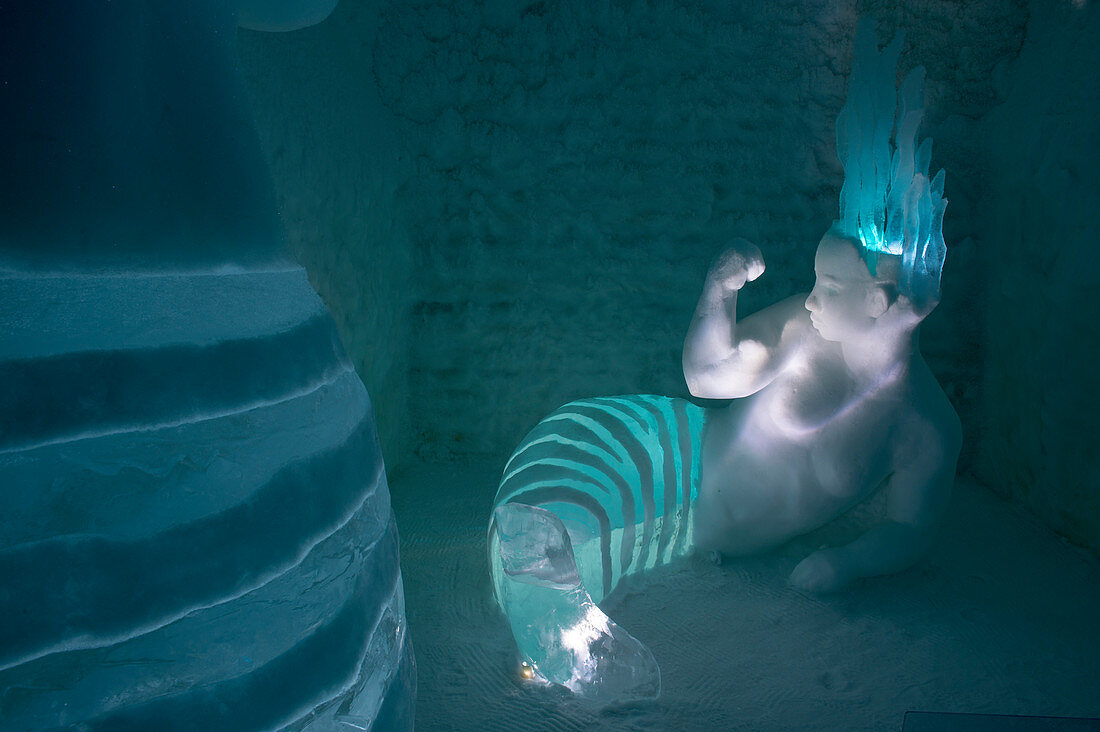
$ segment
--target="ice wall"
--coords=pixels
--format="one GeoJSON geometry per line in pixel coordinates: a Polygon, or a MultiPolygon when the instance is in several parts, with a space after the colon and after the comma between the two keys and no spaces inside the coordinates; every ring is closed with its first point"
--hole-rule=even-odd
{"type": "Polygon", "coordinates": [[[1094,446],[1100,427],[1100,393],[1095,384],[1096,363],[1100,356],[1100,323],[1097,319],[1097,294],[1100,290],[1100,256],[1096,213],[1100,208],[1100,184],[1095,173],[1100,165],[1100,74],[1096,62],[1096,43],[1100,35],[1100,6],[1093,2],[1032,1],[1026,43],[1019,58],[999,76],[1008,93],[1005,103],[990,114],[984,125],[988,141],[989,176],[980,215],[986,231],[982,244],[991,276],[985,309],[986,347],[980,473],[995,489],[1032,509],[1053,527],[1078,542],[1100,549],[1100,460],[1094,446]]]}
{"type": "Polygon", "coordinates": [[[373,398],[381,443],[391,471],[398,468],[410,450],[409,394],[410,290],[414,285],[412,247],[405,222],[397,217],[403,184],[413,173],[391,112],[380,103],[374,79],[372,50],[377,31],[379,2],[342,3],[323,24],[284,35],[241,30],[238,37],[241,64],[260,139],[273,172],[279,209],[292,254],[305,265],[312,282],[333,314],[351,358],[373,398]]]}
{"type": "Polygon", "coordinates": [[[924,329],[921,348],[962,413],[977,397],[979,327],[973,316],[982,273],[974,243],[981,142],[974,120],[999,100],[989,70],[1018,51],[1025,14],[1016,1],[969,4],[927,1],[914,4],[781,2],[734,6],[724,2],[459,2],[432,0],[386,4],[372,61],[384,102],[397,116],[417,171],[395,202],[415,249],[409,410],[421,451],[430,455],[485,451],[502,456],[544,414],[575,397],[639,391],[684,396],[679,351],[707,262],[735,235],[750,236],[768,253],[768,279],[744,293],[747,312],[810,286],[814,245],[833,219],[843,172],[836,158],[833,123],[843,101],[855,21],[858,14],[877,16],[883,39],[904,28],[908,34],[903,57],[928,67],[928,113],[922,135],[937,138],[935,166],[951,170],[947,194],[953,208],[944,229],[952,254],[945,271],[943,304],[924,329]]]}
{"type": "Polygon", "coordinates": [[[240,77],[218,72],[237,67],[233,47],[225,38],[235,30],[224,2],[189,3],[178,10],[130,0],[126,2],[45,2],[4,6],[0,54],[4,140],[0,150],[0,245],[4,259],[25,267],[55,269],[62,267],[93,269],[115,266],[195,267],[223,262],[229,250],[237,262],[267,264],[282,256],[278,221],[270,215],[274,202],[269,179],[251,174],[265,165],[247,107],[241,104],[240,77]],[[146,37],[150,28],[164,29],[153,43],[146,37]],[[108,28],[111,35],[89,33],[88,28],[108,28]]]}
{"type": "Polygon", "coordinates": [[[396,720],[410,719],[414,683],[411,650],[405,628],[397,538],[369,397],[341,349],[333,323],[299,267],[288,264],[280,269],[236,268],[232,271],[5,272],[0,278],[0,320],[7,334],[0,351],[0,497],[0,707],[0,729],[33,729],[82,724],[92,729],[164,729],[174,718],[222,729],[331,729],[343,719],[362,728],[392,708],[396,720]]]}
{"type": "Polygon", "coordinates": [[[0,506],[0,729],[411,729],[416,671],[406,630],[396,528],[370,399],[341,345],[337,329],[301,266],[286,257],[266,165],[253,130],[234,53],[236,21],[225,2],[151,3],[140,0],[90,0],[84,3],[46,2],[0,7],[0,133],[0,506]]]}

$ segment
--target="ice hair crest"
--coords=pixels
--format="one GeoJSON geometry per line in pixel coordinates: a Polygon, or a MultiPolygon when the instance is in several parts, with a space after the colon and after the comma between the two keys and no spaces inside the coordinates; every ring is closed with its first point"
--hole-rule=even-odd
{"type": "Polygon", "coordinates": [[[930,311],[939,301],[940,277],[946,253],[941,224],[947,201],[943,195],[945,172],[941,169],[930,179],[931,137],[918,142],[917,134],[923,115],[924,69],[921,65],[910,71],[899,90],[894,83],[903,34],[899,33],[880,53],[874,23],[861,20],[856,32],[854,57],[847,100],[837,120],[837,150],[845,175],[840,197],[840,217],[833,227],[836,232],[860,242],[861,254],[872,275],[876,274],[879,254],[901,256],[898,293],[907,297],[918,311],[930,311]]]}

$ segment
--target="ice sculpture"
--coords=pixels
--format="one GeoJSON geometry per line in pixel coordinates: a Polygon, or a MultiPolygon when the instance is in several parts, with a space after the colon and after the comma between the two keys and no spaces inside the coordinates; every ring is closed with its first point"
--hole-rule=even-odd
{"type": "MultiPolygon", "coordinates": [[[[10,109],[0,167],[0,381],[0,729],[411,729],[416,670],[406,630],[396,531],[369,397],[342,349],[334,323],[300,267],[283,256],[270,181],[249,117],[234,54],[235,18],[223,2],[159,3],[105,1],[27,3],[4,9],[0,37],[10,109]]],[[[328,12],[318,3],[271,3],[271,24],[289,28],[328,12]]]]}
{"type": "Polygon", "coordinates": [[[860,578],[901,571],[927,551],[950,493],[961,440],[959,419],[918,351],[918,326],[938,301],[942,261],[942,171],[934,184],[927,183],[928,142],[913,161],[911,142],[920,113],[919,73],[902,86],[896,151],[890,144],[896,97],[892,82],[898,42],[879,57],[871,28],[860,30],[848,104],[837,136],[846,176],[840,219],[818,244],[812,293],[793,296],[739,321],[736,314],[738,292],[766,270],[760,249],[739,239],[712,265],[684,344],[683,369],[691,393],[697,397],[732,400],[728,406],[703,410],[683,400],[644,396],[593,399],[569,404],[539,423],[521,444],[506,467],[489,527],[489,559],[496,597],[509,619],[525,668],[537,678],[601,701],[651,697],[660,692],[660,669],[649,650],[612,621],[598,606],[622,577],[664,564],[693,547],[716,557],[761,552],[824,525],[879,490],[887,491],[887,519],[848,545],[818,550],[801,561],[789,576],[794,587],[817,592],[836,590],[860,578]]]}
{"type": "Polygon", "coordinates": [[[662,565],[692,549],[692,527],[690,519],[700,473],[704,410],[684,400],[642,395],[584,400],[567,404],[539,423],[518,447],[504,470],[489,531],[489,560],[495,595],[509,620],[522,657],[536,677],[558,683],[583,696],[611,700],[656,696],[660,690],[660,669],[647,648],[615,624],[598,606],[624,577],[662,565]]]}
{"type": "Polygon", "coordinates": [[[878,252],[901,256],[901,274],[897,278],[898,289],[919,309],[931,309],[938,301],[940,276],[947,249],[942,236],[942,220],[947,201],[943,197],[944,175],[942,168],[931,181],[928,176],[931,154],[931,138],[917,142],[917,134],[923,115],[923,81],[926,69],[919,65],[908,74],[898,92],[895,88],[896,65],[903,37],[899,33],[881,55],[877,49],[875,26],[873,22],[860,22],[855,36],[856,58],[851,74],[849,97],[837,120],[837,150],[846,174],[840,198],[839,232],[859,240],[871,275],[876,274],[878,252]]]}

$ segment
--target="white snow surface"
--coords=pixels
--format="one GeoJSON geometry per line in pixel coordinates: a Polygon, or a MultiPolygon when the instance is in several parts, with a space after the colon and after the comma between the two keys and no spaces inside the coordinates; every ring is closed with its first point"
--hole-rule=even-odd
{"type": "Polygon", "coordinates": [[[821,545],[840,543],[882,508],[874,501],[827,527],[764,556],[712,564],[698,556],[640,579],[606,607],[612,618],[650,647],[662,669],[663,693],[656,702],[611,708],[588,705],[559,690],[522,683],[508,626],[492,599],[485,554],[485,526],[501,465],[487,460],[435,464],[415,462],[392,479],[394,507],[400,527],[409,626],[419,665],[418,730],[645,730],[900,729],[906,710],[1100,717],[1100,624],[1100,565],[1093,555],[1070,544],[973,481],[960,478],[938,542],[929,559],[904,574],[867,581],[839,594],[818,597],[792,590],[785,579],[798,560],[821,545]]]}

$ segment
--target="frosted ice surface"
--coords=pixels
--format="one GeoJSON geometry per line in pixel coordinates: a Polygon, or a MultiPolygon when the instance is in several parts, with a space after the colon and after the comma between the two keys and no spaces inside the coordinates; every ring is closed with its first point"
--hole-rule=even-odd
{"type": "Polygon", "coordinates": [[[380,715],[406,719],[415,681],[404,617],[396,532],[368,394],[350,366],[331,321],[299,266],[274,270],[177,274],[6,274],[0,281],[6,327],[24,328],[17,313],[43,324],[36,336],[5,341],[0,373],[7,387],[0,395],[0,488],[6,509],[0,521],[0,727],[15,729],[87,724],[94,728],[158,728],[168,718],[232,729],[368,727],[380,715]]]}
{"type": "Polygon", "coordinates": [[[513,504],[506,504],[495,509],[495,518],[501,541],[508,549],[501,554],[502,571],[509,577],[521,582],[562,590],[573,589],[581,583],[572,554],[572,545],[561,521],[552,513],[544,509],[513,504]]]}

